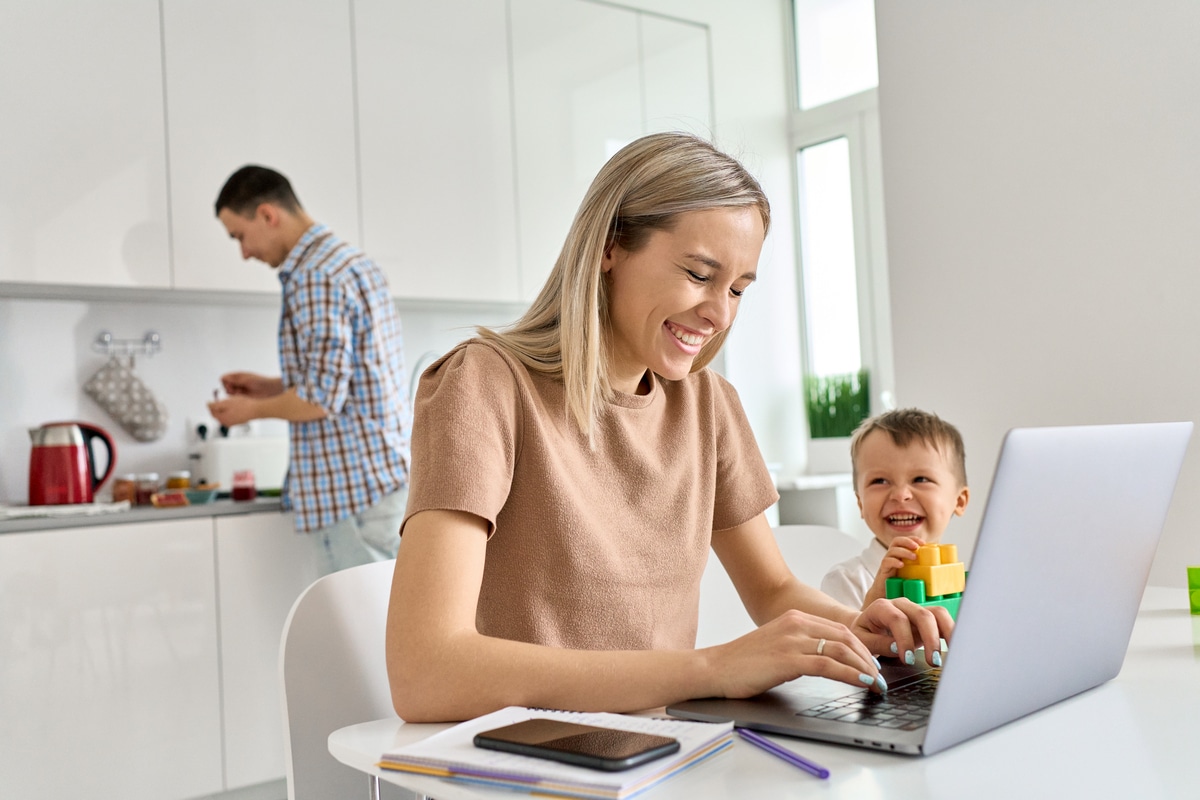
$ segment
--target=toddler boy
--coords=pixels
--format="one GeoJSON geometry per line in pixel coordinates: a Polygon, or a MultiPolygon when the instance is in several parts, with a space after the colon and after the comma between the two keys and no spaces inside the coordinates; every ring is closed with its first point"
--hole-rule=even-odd
{"type": "Polygon", "coordinates": [[[822,579],[821,590],[848,606],[863,608],[886,595],[886,581],[914,558],[918,545],[938,543],[951,517],[963,515],[969,499],[963,441],[957,429],[932,413],[910,408],[889,411],[862,422],[851,438],[852,478],[860,512],[875,538],[861,555],[833,566],[822,579]]]}

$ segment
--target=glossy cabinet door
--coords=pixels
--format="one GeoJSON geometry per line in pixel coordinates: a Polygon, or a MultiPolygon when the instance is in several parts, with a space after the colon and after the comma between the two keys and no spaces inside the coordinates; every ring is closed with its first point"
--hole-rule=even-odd
{"type": "Polygon", "coordinates": [[[224,750],[227,789],[236,789],[285,777],[283,724],[279,662],[279,650],[284,623],[294,601],[317,577],[312,536],[295,533],[291,514],[251,514],[212,518],[215,528],[217,579],[220,590],[221,671],[223,692],[224,750]]]}
{"type": "Polygon", "coordinates": [[[639,136],[655,131],[682,130],[712,138],[712,112],[707,27],[584,0],[511,0],[511,54],[513,67],[522,299],[534,299],[553,267],[574,216],[592,179],[612,154],[639,136]]]}
{"type": "Polygon", "coordinates": [[[83,797],[157,800],[207,795],[222,790],[220,689],[218,683],[217,619],[212,520],[204,518],[0,535],[0,786],[5,797],[83,797]]]}
{"type": "Polygon", "coordinates": [[[711,140],[713,136],[712,121],[712,101],[708,28],[702,25],[643,14],[639,16],[642,63],[642,84],[644,88],[645,133],[665,131],[686,131],[711,140]]]}
{"type": "Polygon", "coordinates": [[[166,161],[158,1],[154,0],[114,0],[100,4],[21,1],[0,4],[0,155],[0,282],[160,287],[169,286],[166,161]]]}
{"type": "Polygon", "coordinates": [[[641,135],[643,128],[639,83],[638,14],[627,10],[579,0],[511,0],[511,51],[513,73],[522,290],[524,299],[533,300],[553,267],[578,206],[595,173],[616,150],[641,135]]]}
{"type": "Polygon", "coordinates": [[[171,168],[171,215],[175,288],[279,292],[279,284],[272,269],[257,261],[243,263],[239,249],[215,217],[214,203],[222,184],[234,170],[250,162],[270,167],[288,176],[305,210],[348,242],[359,243],[350,3],[345,0],[307,0],[301,7],[287,0],[172,0],[163,4],[163,50],[166,70],[167,122],[171,168]]]}
{"type": "Polygon", "coordinates": [[[507,52],[505,3],[494,0],[441,0],[435,3],[397,3],[392,0],[355,0],[354,5],[363,218],[363,248],[387,273],[393,294],[404,298],[513,302],[519,297],[511,119],[511,99],[507,52]]]}

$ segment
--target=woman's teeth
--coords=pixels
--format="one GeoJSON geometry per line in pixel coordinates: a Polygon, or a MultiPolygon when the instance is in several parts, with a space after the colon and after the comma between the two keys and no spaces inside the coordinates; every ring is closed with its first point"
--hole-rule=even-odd
{"type": "Polygon", "coordinates": [[[694,346],[702,344],[704,340],[704,336],[684,332],[677,329],[672,326],[668,325],[668,329],[672,334],[676,338],[682,342],[689,345],[694,346]]]}

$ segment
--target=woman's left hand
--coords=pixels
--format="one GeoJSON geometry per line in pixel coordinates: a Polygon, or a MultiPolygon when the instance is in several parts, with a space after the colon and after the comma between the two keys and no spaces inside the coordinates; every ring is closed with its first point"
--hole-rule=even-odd
{"type": "Polygon", "coordinates": [[[922,606],[904,598],[876,600],[857,616],[849,628],[875,654],[896,656],[909,665],[915,663],[915,651],[918,645],[924,645],[927,663],[941,667],[941,639],[949,640],[955,624],[946,608],[938,606],[922,606]]]}

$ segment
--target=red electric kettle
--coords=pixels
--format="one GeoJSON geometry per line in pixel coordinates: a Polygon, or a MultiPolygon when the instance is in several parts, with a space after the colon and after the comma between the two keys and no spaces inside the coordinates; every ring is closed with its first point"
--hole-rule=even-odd
{"type": "Polygon", "coordinates": [[[93,502],[95,490],[112,474],[116,461],[115,445],[109,434],[101,428],[82,422],[56,422],[29,429],[32,445],[29,478],[29,505],[54,505],[88,503],[93,502]],[[98,475],[91,444],[100,439],[107,451],[107,465],[103,475],[98,475]]]}

